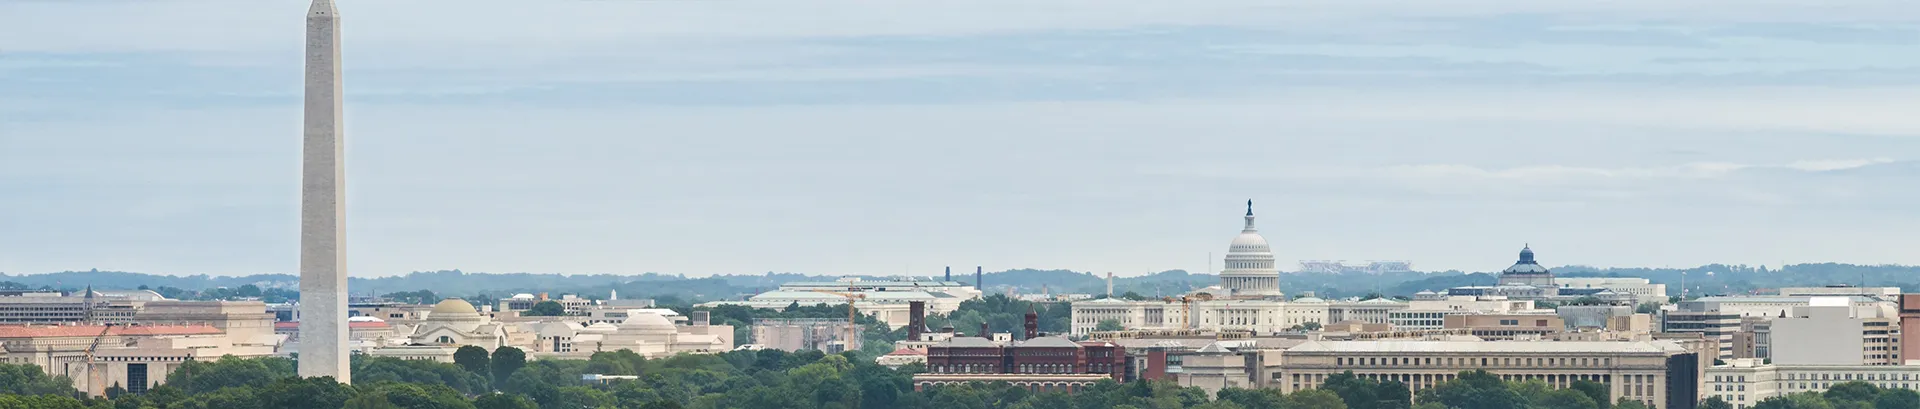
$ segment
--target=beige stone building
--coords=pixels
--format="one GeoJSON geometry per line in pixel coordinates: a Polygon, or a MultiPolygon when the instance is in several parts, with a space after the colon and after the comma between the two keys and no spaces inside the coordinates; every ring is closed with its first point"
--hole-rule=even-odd
{"type": "Polygon", "coordinates": [[[1469,334],[1488,341],[1505,340],[1544,340],[1555,339],[1566,331],[1564,322],[1558,315],[1542,314],[1466,314],[1444,316],[1443,329],[1467,329],[1469,334]]]}
{"type": "Polygon", "coordinates": [[[1703,378],[1705,386],[1701,389],[1701,399],[1717,396],[1741,409],[1750,408],[1762,400],[1787,394],[1807,392],[1823,392],[1835,384],[1858,381],[1869,383],[1882,388],[1920,390],[1920,365],[1769,365],[1757,359],[1732,359],[1725,365],[1709,368],[1703,378]]]}
{"type": "Polygon", "coordinates": [[[585,359],[595,352],[606,351],[629,350],[651,358],[657,358],[683,353],[716,353],[732,350],[734,346],[733,327],[728,325],[711,325],[705,311],[698,311],[683,325],[677,324],[665,315],[636,311],[619,324],[601,323],[586,325],[571,321],[557,321],[522,324],[535,339],[528,347],[531,356],[543,358],[585,359]]]}
{"type": "Polygon", "coordinates": [[[148,302],[133,314],[133,322],[108,325],[0,325],[0,346],[6,362],[37,365],[50,375],[71,377],[75,382],[75,387],[94,395],[100,395],[109,387],[116,385],[137,393],[162,384],[170,373],[181,364],[190,360],[214,360],[223,356],[252,357],[272,356],[281,345],[281,337],[274,333],[272,319],[261,302],[194,302],[164,300],[148,302]],[[92,363],[86,358],[89,347],[93,349],[92,363]]]}
{"type": "Polygon", "coordinates": [[[1363,378],[1404,382],[1415,392],[1455,378],[1462,371],[1485,370],[1508,381],[1542,380],[1557,388],[1569,387],[1573,381],[1588,380],[1609,385],[1612,399],[1624,398],[1642,401],[1659,408],[1692,406],[1699,383],[1698,353],[1673,342],[1649,341],[1625,342],[1575,342],[1381,341],[1310,341],[1286,350],[1280,364],[1262,369],[1258,379],[1287,393],[1321,386],[1328,377],[1348,370],[1363,378]]]}

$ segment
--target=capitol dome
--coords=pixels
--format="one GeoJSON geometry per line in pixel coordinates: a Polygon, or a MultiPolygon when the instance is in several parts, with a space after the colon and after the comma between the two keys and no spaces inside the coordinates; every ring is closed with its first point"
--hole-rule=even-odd
{"type": "Polygon", "coordinates": [[[1252,210],[1252,201],[1249,199],[1243,231],[1231,243],[1225,258],[1225,268],[1221,273],[1221,286],[1231,291],[1232,296],[1276,297],[1280,296],[1277,265],[1271,248],[1266,239],[1255,228],[1255,217],[1252,210]]]}

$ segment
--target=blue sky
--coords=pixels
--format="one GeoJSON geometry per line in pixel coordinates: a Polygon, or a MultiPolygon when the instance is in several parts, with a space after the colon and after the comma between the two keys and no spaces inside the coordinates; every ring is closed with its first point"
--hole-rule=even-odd
{"type": "MultiPolygon", "coordinates": [[[[469,271],[591,273],[937,273],[942,265],[1131,273],[1208,267],[1239,228],[1242,203],[1250,197],[1284,267],[1299,259],[1406,259],[1422,269],[1492,270],[1506,266],[1522,243],[1533,243],[1544,263],[1616,266],[1837,262],[1920,264],[1920,5],[1905,1],[1520,2],[1516,1],[850,1],[343,1],[349,168],[349,269],[357,277],[457,268],[469,271]]],[[[0,272],[25,273],[94,268],[176,274],[290,272],[297,261],[299,100],[304,0],[266,1],[0,1],[0,272]]]]}

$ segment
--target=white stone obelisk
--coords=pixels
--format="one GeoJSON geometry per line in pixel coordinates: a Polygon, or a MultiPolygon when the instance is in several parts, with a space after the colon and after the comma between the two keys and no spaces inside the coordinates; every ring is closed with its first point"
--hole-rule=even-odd
{"type": "Polygon", "coordinates": [[[332,0],[314,0],[307,15],[301,224],[299,354],[298,374],[303,377],[331,376],[341,383],[350,383],[349,357],[346,352],[348,333],[346,314],[345,227],[344,172],[339,18],[332,0]]]}

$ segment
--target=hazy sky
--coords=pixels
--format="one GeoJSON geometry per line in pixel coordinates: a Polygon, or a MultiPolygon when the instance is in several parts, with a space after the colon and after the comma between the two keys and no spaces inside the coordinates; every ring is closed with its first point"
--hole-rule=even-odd
{"type": "MultiPolygon", "coordinates": [[[[1250,198],[1284,268],[1301,259],[1406,259],[1421,269],[1498,270],[1527,242],[1551,265],[1648,266],[1822,261],[1920,264],[1920,6],[1911,1],[1445,1],[1103,0],[827,1],[339,1],[344,28],[350,272],[358,277],[441,269],[581,273],[937,273],[940,266],[1067,269],[1135,274],[1168,269],[1203,270],[1239,230],[1244,201],[1250,198]]],[[[94,268],[176,274],[290,272],[296,268],[303,1],[23,1],[0,1],[0,272],[25,273],[94,268]]]]}

